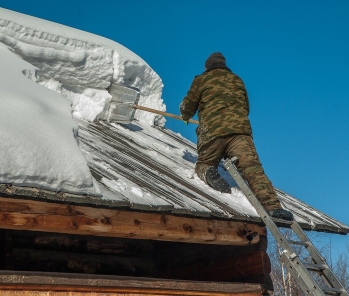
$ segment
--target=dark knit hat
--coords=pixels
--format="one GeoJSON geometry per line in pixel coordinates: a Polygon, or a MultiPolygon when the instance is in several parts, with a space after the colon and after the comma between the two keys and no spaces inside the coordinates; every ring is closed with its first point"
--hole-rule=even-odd
{"type": "Polygon", "coordinates": [[[205,64],[206,69],[208,69],[214,65],[215,66],[226,66],[226,62],[225,57],[221,54],[223,53],[217,52],[215,52],[211,54],[206,61],[205,64]]]}

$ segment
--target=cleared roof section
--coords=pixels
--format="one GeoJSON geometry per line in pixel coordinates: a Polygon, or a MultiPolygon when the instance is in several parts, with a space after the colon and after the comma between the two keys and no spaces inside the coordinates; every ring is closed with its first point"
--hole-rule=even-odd
{"type": "MultiPolygon", "coordinates": [[[[92,123],[84,121],[79,121],[79,144],[89,163],[90,169],[97,180],[104,195],[103,201],[109,201],[115,206],[128,207],[134,209],[147,211],[168,212],[181,215],[188,215],[206,218],[215,218],[254,222],[260,222],[258,215],[238,188],[230,175],[221,165],[219,170],[233,187],[232,194],[222,194],[212,189],[193,175],[196,158],[196,145],[181,136],[165,128],[157,128],[146,126],[142,126],[136,122],[126,125],[104,122],[92,123]]],[[[306,229],[343,233],[349,233],[349,227],[322,213],[282,191],[275,189],[284,206],[293,212],[298,222],[306,229]]]]}

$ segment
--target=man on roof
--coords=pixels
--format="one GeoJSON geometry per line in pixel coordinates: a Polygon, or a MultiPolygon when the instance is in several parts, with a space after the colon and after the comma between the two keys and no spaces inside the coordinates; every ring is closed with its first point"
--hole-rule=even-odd
{"type": "Polygon", "coordinates": [[[251,125],[248,117],[249,113],[249,103],[246,89],[242,79],[231,71],[226,65],[225,57],[219,51],[210,55],[206,61],[205,70],[201,75],[195,77],[189,90],[180,105],[181,118],[186,122],[198,111],[199,123],[197,130],[197,147],[198,157],[195,169],[196,174],[206,183],[213,188],[223,193],[231,193],[231,189],[228,183],[222,178],[217,169],[222,158],[238,157],[237,168],[265,209],[271,217],[292,221],[294,216],[288,211],[283,209],[270,181],[266,175],[260,161],[253,141],[251,125]]]}

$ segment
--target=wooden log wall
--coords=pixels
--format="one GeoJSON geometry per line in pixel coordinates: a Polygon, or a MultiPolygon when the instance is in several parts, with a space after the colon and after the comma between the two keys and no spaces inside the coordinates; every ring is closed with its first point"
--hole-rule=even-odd
{"type": "Polygon", "coordinates": [[[269,292],[273,290],[270,278],[270,262],[266,252],[267,244],[265,227],[241,222],[209,220],[151,213],[129,212],[110,209],[97,208],[0,197],[0,270],[6,270],[79,274],[143,277],[174,280],[257,283],[263,284],[269,292]],[[259,237],[250,244],[246,236],[248,231],[257,233],[259,237]]]}
{"type": "Polygon", "coordinates": [[[9,242],[3,249],[0,263],[3,269],[21,271],[54,272],[142,277],[197,281],[234,282],[253,283],[263,284],[267,290],[272,291],[273,287],[270,277],[271,268],[269,258],[266,252],[267,246],[267,236],[261,236],[258,243],[243,247],[237,246],[194,244],[171,242],[164,242],[148,240],[139,240],[120,238],[112,238],[27,231],[18,231],[0,230],[0,237],[5,241],[9,242]]]}

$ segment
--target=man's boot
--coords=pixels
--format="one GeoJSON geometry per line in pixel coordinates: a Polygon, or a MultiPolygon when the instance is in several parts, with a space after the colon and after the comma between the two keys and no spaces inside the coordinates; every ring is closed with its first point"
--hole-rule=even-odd
{"type": "Polygon", "coordinates": [[[224,193],[231,193],[231,188],[227,182],[221,177],[216,167],[212,166],[211,166],[207,169],[206,174],[206,180],[207,184],[216,190],[221,192],[224,193]]]}
{"type": "Polygon", "coordinates": [[[271,218],[280,219],[288,221],[293,221],[294,219],[293,214],[285,209],[280,208],[278,209],[267,210],[267,212],[271,218]]]}

